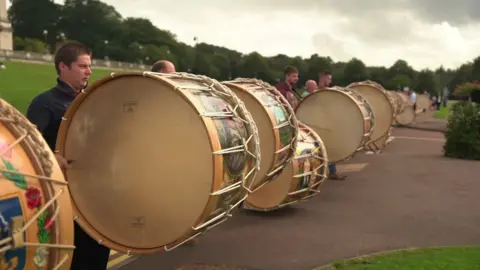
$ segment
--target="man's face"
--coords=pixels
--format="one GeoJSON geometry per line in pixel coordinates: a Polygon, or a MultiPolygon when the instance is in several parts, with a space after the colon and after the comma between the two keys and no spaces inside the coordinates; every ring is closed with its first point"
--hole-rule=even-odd
{"type": "Polygon", "coordinates": [[[298,80],[298,75],[300,74],[296,73],[291,73],[286,76],[286,82],[291,85],[292,85],[292,86],[296,84],[298,80]]]}
{"type": "Polygon", "coordinates": [[[165,68],[161,70],[161,73],[172,73],[176,72],[175,65],[174,67],[173,63],[167,63],[165,68]]]}
{"type": "Polygon", "coordinates": [[[64,64],[63,62],[59,64],[61,78],[73,88],[78,91],[79,91],[86,87],[88,83],[89,79],[92,74],[91,65],[91,57],[87,54],[78,56],[76,61],[71,63],[70,67],[64,64]]]}
{"type": "Polygon", "coordinates": [[[306,86],[306,90],[311,93],[312,93],[318,88],[316,82],[314,81],[307,81],[306,86]]]}
{"type": "Polygon", "coordinates": [[[325,86],[329,87],[331,85],[332,81],[332,75],[330,74],[329,73],[326,77],[326,81],[327,85],[325,86]]]}
{"type": "Polygon", "coordinates": [[[326,75],[321,75],[320,78],[319,83],[319,87],[329,87],[332,81],[332,75],[328,74],[324,74],[326,75]]]}

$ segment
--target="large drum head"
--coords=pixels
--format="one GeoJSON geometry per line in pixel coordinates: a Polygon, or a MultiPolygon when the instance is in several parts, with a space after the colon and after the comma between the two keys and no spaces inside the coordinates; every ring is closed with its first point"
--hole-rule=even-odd
{"type": "Polygon", "coordinates": [[[138,74],[120,74],[100,81],[88,89],[89,94],[79,95],[66,113],[66,120],[62,125],[57,146],[66,158],[73,161],[72,168],[67,170],[66,175],[70,186],[73,202],[79,216],[79,224],[96,239],[102,239],[106,245],[116,250],[136,253],[151,252],[175,241],[192,230],[192,225],[204,218],[203,213],[212,205],[206,205],[213,191],[223,187],[223,182],[214,183],[212,179],[222,179],[222,160],[216,160],[211,150],[221,146],[209,136],[209,131],[216,129],[212,122],[203,121],[198,108],[203,96],[199,94],[197,99],[188,99],[181,91],[191,92],[197,89],[209,89],[206,85],[190,80],[170,80],[171,77],[155,78],[138,74]]]}
{"type": "Polygon", "coordinates": [[[253,193],[248,196],[247,203],[252,206],[259,209],[265,210],[269,210],[277,208],[285,199],[290,189],[292,181],[293,172],[293,168],[290,162],[284,169],[280,175],[273,181],[267,183],[253,193]]]}
{"type": "Polygon", "coordinates": [[[340,90],[322,90],[311,94],[302,100],[296,109],[297,119],[315,131],[323,141],[330,161],[335,162],[343,160],[349,157],[361,146],[365,132],[364,121],[364,117],[360,108],[352,97],[341,91],[340,90]]]}
{"type": "Polygon", "coordinates": [[[430,100],[427,95],[423,94],[417,94],[417,109],[421,110],[428,109],[430,106],[430,100]]]}
{"type": "Polygon", "coordinates": [[[372,133],[370,136],[371,141],[374,142],[378,141],[381,138],[387,136],[389,130],[393,123],[394,109],[382,86],[372,82],[365,82],[353,83],[346,88],[350,88],[360,93],[367,101],[370,105],[373,112],[375,116],[375,125],[372,133]]]}
{"type": "Polygon", "coordinates": [[[412,106],[407,106],[403,111],[403,112],[395,116],[395,119],[398,124],[403,125],[408,125],[412,123],[415,119],[416,115],[415,111],[414,111],[412,106]]]}

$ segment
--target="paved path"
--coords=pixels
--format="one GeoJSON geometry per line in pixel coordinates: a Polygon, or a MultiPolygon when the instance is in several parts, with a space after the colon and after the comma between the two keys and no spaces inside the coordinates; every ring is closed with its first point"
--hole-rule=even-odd
{"type": "Polygon", "coordinates": [[[168,253],[145,255],[120,269],[125,270],[139,269],[144,270],[156,269],[171,270],[193,263],[234,266],[243,268],[184,267],[180,269],[214,269],[309,270],[334,260],[391,249],[420,246],[445,245],[480,244],[480,198],[477,193],[480,188],[480,167],[478,162],[446,159],[441,156],[443,134],[407,129],[394,130],[396,138],[383,153],[376,155],[359,154],[347,163],[369,163],[360,171],[351,173],[347,181],[329,181],[323,187],[322,193],[308,202],[272,213],[257,214],[241,211],[229,221],[204,235],[196,246],[185,246],[168,253]]]}
{"type": "Polygon", "coordinates": [[[417,114],[416,118],[412,124],[408,125],[408,127],[412,128],[429,130],[444,131],[446,130],[447,126],[447,119],[443,119],[435,118],[432,116],[434,115],[436,111],[428,111],[426,112],[422,112],[418,114],[417,114]]]}

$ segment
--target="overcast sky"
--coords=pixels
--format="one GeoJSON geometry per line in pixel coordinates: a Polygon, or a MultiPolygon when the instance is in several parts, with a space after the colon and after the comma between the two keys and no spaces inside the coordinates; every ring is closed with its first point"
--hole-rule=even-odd
{"type": "Polygon", "coordinates": [[[317,0],[174,0],[103,0],[117,9],[124,17],[131,16],[149,18],[157,27],[173,31],[181,41],[192,44],[194,35],[198,37],[200,41],[230,48],[245,53],[257,51],[266,56],[272,56],[280,53],[292,56],[298,55],[307,57],[314,53],[325,56],[330,56],[337,61],[346,61],[355,56],[369,65],[380,65],[389,66],[399,58],[404,59],[417,69],[428,67],[435,68],[443,64],[446,67],[456,67],[480,54],[480,1],[468,0],[317,0]]]}

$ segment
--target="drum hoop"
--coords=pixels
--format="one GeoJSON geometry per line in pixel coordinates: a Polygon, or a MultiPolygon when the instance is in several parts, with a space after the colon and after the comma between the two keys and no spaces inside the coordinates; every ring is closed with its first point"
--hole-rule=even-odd
{"type": "MultiPolygon", "coordinates": [[[[59,235],[61,227],[61,221],[58,217],[60,210],[59,200],[64,196],[70,197],[67,183],[62,174],[59,174],[58,179],[51,178],[55,166],[58,171],[60,167],[57,162],[53,157],[53,153],[47,146],[45,141],[36,127],[22,114],[15,108],[4,100],[0,98],[0,121],[16,138],[15,144],[20,146],[28,158],[34,170],[35,175],[16,174],[30,178],[33,178],[37,180],[45,197],[43,200],[44,204],[42,206],[30,220],[25,220],[22,228],[16,233],[21,234],[34,224],[38,226],[36,220],[41,214],[46,213],[50,217],[52,229],[55,233],[52,237],[56,244],[46,243],[34,243],[38,248],[45,247],[49,245],[48,249],[53,249],[58,252],[62,249],[69,249],[73,251],[73,236],[71,240],[72,245],[65,245],[61,244],[63,235],[59,235]],[[56,192],[53,184],[58,184],[63,186],[56,192]]],[[[67,263],[67,266],[71,261],[66,254],[60,258],[60,254],[52,252],[49,256],[49,262],[56,262],[55,267],[59,267],[67,263]]],[[[14,248],[14,243],[5,242],[7,237],[1,245],[10,245],[14,248]]],[[[15,174],[13,171],[2,169],[2,173],[11,173],[15,174]]],[[[22,241],[27,242],[26,237],[21,237],[22,241]]],[[[69,205],[63,205],[62,208],[66,207],[68,212],[69,205]]],[[[73,234],[73,223],[71,231],[73,234]]]]}
{"type": "MultiPolygon", "coordinates": [[[[395,119],[395,108],[394,108],[392,103],[391,103],[387,93],[383,86],[374,81],[369,80],[365,81],[352,83],[346,87],[348,88],[356,86],[369,86],[377,90],[385,98],[388,103],[392,113],[390,118],[389,120],[389,124],[390,128],[393,124],[395,119]]],[[[388,135],[389,129],[388,129],[375,140],[368,142],[370,143],[374,143],[382,139],[383,137],[388,135]]]]}
{"type": "MultiPolygon", "coordinates": [[[[279,175],[283,170],[287,164],[291,162],[295,154],[297,144],[298,128],[298,121],[295,114],[294,110],[285,97],[274,87],[268,83],[258,79],[250,78],[237,78],[230,81],[225,81],[221,83],[228,85],[232,85],[232,84],[241,88],[241,84],[252,84],[260,87],[266,90],[271,93],[284,108],[288,111],[289,115],[288,123],[293,129],[292,138],[289,144],[289,150],[288,157],[281,169],[276,168],[272,168],[272,172],[275,171],[275,175],[279,175]]],[[[276,178],[266,176],[267,180],[259,186],[254,189],[256,190],[250,190],[250,193],[252,193],[276,178]]],[[[274,159],[272,166],[276,165],[274,159]]],[[[249,94],[253,96],[248,90],[246,90],[249,94]]],[[[271,124],[275,127],[274,123],[271,124]]],[[[256,96],[254,98],[258,100],[256,96]]]]}
{"type": "MultiPolygon", "coordinates": [[[[337,92],[347,97],[356,105],[355,107],[362,117],[365,120],[365,116],[359,105],[358,101],[353,98],[352,95],[347,94],[346,91],[340,90],[338,90],[342,88],[338,87],[329,87],[327,88],[322,88],[315,92],[306,96],[300,101],[295,109],[295,113],[298,113],[297,112],[300,107],[302,103],[311,98],[318,93],[322,93],[322,91],[332,91],[337,92]]],[[[364,138],[357,147],[355,151],[349,156],[345,158],[338,160],[334,160],[335,163],[350,159],[351,158],[355,155],[355,153],[361,150],[363,146],[365,140],[364,138]]],[[[367,135],[371,133],[373,129],[374,123],[373,123],[371,128],[369,129],[371,130],[366,130],[365,125],[361,125],[363,126],[363,134],[364,134],[363,138],[367,135]]],[[[373,113],[372,116],[374,117],[373,113]]]]}
{"type": "MultiPolygon", "coordinates": [[[[60,126],[57,139],[55,152],[64,155],[66,138],[73,119],[76,113],[88,96],[98,90],[100,86],[116,78],[123,77],[136,77],[141,76],[162,82],[168,85],[178,92],[181,97],[201,115],[196,106],[177,87],[166,80],[162,80],[162,78],[175,78],[177,79],[188,78],[203,82],[210,86],[217,86],[220,90],[214,92],[219,93],[226,92],[221,96],[226,97],[225,93],[229,94],[243,113],[249,125],[245,125],[250,134],[249,142],[251,139],[253,148],[251,152],[247,151],[248,154],[254,157],[255,163],[250,173],[245,176],[253,179],[259,170],[260,164],[260,151],[258,130],[254,121],[251,115],[245,107],[243,102],[229,89],[213,79],[203,76],[180,72],[176,73],[163,74],[150,72],[122,72],[120,73],[112,73],[108,76],[96,81],[78,95],[71,104],[62,118],[62,122],[60,126]]],[[[115,246],[115,250],[129,254],[133,251],[137,254],[148,254],[163,249],[168,249],[168,244],[161,246],[149,248],[135,248],[121,244],[108,238],[91,224],[77,206],[73,196],[71,196],[72,207],[75,215],[74,218],[79,225],[93,238],[101,244],[108,246],[115,246]]],[[[206,131],[210,130],[205,121],[202,121],[206,131]]],[[[245,185],[246,181],[242,181],[242,188],[249,190],[245,185]]],[[[233,113],[238,116],[237,108],[233,108],[233,113]]],[[[212,146],[212,137],[208,135],[210,143],[212,146]]],[[[205,218],[203,214],[199,219],[205,218]]],[[[65,181],[69,182],[67,176],[65,181]]]]}

